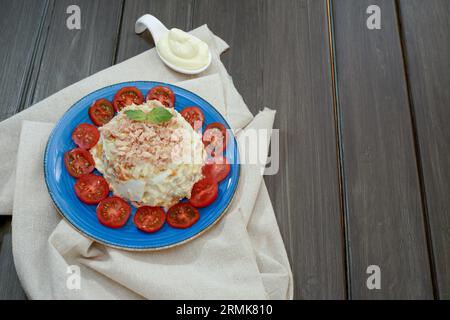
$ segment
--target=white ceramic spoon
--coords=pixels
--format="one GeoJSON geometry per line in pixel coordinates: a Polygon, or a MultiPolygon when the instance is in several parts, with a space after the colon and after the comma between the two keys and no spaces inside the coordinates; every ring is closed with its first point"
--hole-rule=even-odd
{"type": "MultiPolygon", "coordinates": [[[[138,19],[135,24],[135,31],[138,35],[148,29],[152,35],[155,45],[157,44],[159,40],[163,35],[169,31],[162,22],[152,15],[148,14],[145,14],[138,19]]],[[[158,54],[161,59],[167,66],[176,71],[182,73],[191,75],[200,73],[204,71],[208,68],[211,63],[211,53],[209,49],[208,60],[207,65],[199,69],[194,70],[181,68],[172,64],[163,58],[156,47],[158,54]]]]}

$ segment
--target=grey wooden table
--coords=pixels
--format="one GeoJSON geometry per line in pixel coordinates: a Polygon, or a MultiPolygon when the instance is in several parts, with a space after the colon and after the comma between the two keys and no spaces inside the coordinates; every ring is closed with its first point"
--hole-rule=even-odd
{"type": "MultiPolygon", "coordinates": [[[[20,0],[10,1],[0,0],[0,95],[0,119],[7,118],[65,87],[98,71],[149,49],[153,44],[149,35],[134,35],[134,21],[143,13],[153,13],[167,25],[188,30],[206,23],[217,34],[230,44],[231,48],[223,57],[223,61],[248,105],[254,113],[266,106],[277,109],[275,127],[280,129],[281,165],[279,173],[265,178],[294,273],[296,299],[417,299],[450,299],[450,1],[444,0],[266,0],[20,0]],[[81,9],[81,30],[68,30],[66,7],[76,3],[81,9]],[[368,30],[366,8],[374,3],[381,8],[381,29],[368,30]],[[381,289],[369,290],[366,285],[368,265],[379,265],[381,272],[381,289]]],[[[0,217],[0,299],[26,298],[15,273],[11,250],[10,217],[0,217]]]]}

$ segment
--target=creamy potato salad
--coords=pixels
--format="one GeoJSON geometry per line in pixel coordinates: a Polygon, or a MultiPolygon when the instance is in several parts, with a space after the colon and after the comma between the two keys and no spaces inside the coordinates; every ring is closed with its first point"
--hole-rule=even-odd
{"type": "Polygon", "coordinates": [[[157,124],[151,122],[131,120],[125,113],[129,110],[141,110],[148,113],[154,108],[163,106],[158,100],[151,100],[139,105],[132,104],[124,108],[106,124],[99,128],[100,136],[98,142],[90,151],[95,163],[96,169],[101,172],[115,195],[136,202],[141,205],[169,207],[175,204],[184,197],[190,198],[193,185],[203,178],[202,169],[206,159],[206,154],[201,135],[193,129],[189,123],[174,108],[168,109],[173,115],[169,121],[157,124]]]}

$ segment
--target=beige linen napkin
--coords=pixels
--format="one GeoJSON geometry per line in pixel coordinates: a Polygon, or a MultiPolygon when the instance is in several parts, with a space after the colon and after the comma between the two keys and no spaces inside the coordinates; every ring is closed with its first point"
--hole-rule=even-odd
{"type": "Polygon", "coordinates": [[[238,136],[238,145],[243,146],[240,140],[250,128],[272,129],[274,111],[264,110],[253,119],[218,57],[227,47],[226,43],[212,34],[205,25],[192,32],[209,44],[213,50],[213,62],[208,71],[198,77],[188,77],[172,72],[161,63],[153,49],[94,75],[59,92],[0,124],[0,145],[6,152],[0,156],[0,206],[3,214],[7,214],[14,198],[13,219],[13,252],[17,271],[25,290],[30,298],[45,299],[133,299],[137,298],[160,299],[291,299],[293,290],[291,270],[266,188],[258,165],[243,165],[239,189],[230,210],[218,224],[202,236],[181,246],[157,252],[127,252],[103,246],[84,237],[62,220],[54,208],[45,186],[42,164],[43,152],[53,124],[35,121],[56,122],[66,109],[86,94],[104,86],[122,81],[139,80],[155,80],[175,83],[198,94],[217,107],[235,129],[244,128],[238,136]],[[69,272],[79,267],[81,277],[80,290],[67,285],[73,278],[69,272]],[[15,181],[14,196],[6,191],[7,185],[11,188],[15,181]],[[19,147],[19,132],[23,121],[19,147]],[[17,152],[17,163],[14,156],[17,152]],[[16,169],[16,175],[11,174],[16,169]]]}

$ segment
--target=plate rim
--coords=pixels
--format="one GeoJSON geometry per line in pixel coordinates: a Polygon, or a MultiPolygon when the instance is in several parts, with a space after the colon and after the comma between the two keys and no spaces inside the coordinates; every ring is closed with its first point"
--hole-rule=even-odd
{"type": "Polygon", "coordinates": [[[51,139],[54,135],[58,125],[62,118],[67,113],[79,103],[88,96],[96,93],[102,90],[119,85],[129,85],[139,83],[150,83],[158,85],[165,85],[174,87],[186,91],[207,103],[222,119],[228,126],[232,129],[228,122],[220,112],[209,102],[195,93],[185,88],[165,82],[146,80],[135,80],[115,83],[95,90],[85,95],[74,103],[64,112],[56,123],[47,140],[43,159],[44,179],[48,193],[56,210],[62,218],[72,226],[77,232],[91,240],[109,247],[121,250],[135,252],[158,251],[180,246],[201,236],[215,226],[224,216],[228,211],[232,204],[241,183],[241,169],[239,149],[237,142],[236,136],[232,133],[233,140],[236,147],[236,153],[238,162],[237,167],[238,172],[237,177],[237,183],[232,195],[218,217],[209,225],[195,234],[186,239],[164,246],[143,248],[131,246],[119,245],[94,237],[82,230],[69,219],[58,205],[55,199],[55,197],[49,186],[48,177],[49,173],[47,167],[48,150],[51,139]]]}

